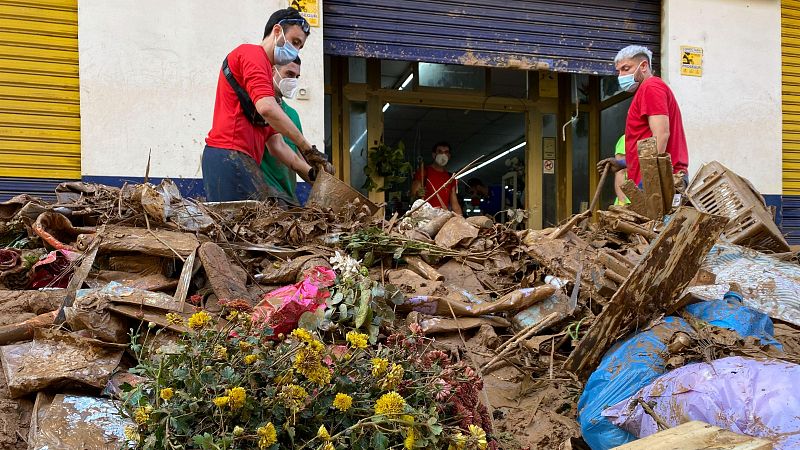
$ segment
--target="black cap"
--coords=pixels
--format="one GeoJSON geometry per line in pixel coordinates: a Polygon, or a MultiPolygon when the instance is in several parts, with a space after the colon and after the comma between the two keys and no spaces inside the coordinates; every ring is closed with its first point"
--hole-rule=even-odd
{"type": "Polygon", "coordinates": [[[306,35],[310,35],[310,27],[308,23],[296,9],[290,7],[288,8],[282,9],[275,11],[270,17],[265,27],[264,36],[265,39],[271,32],[275,25],[279,24],[283,25],[285,30],[286,26],[296,25],[302,28],[306,35]]]}

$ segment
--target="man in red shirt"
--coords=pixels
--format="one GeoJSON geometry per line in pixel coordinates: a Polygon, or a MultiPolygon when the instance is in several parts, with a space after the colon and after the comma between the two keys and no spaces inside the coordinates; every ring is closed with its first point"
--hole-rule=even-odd
{"type": "Polygon", "coordinates": [[[288,151],[282,141],[284,135],[295,143],[307,161],[298,161],[292,168],[308,181],[314,181],[319,166],[332,172],[332,167],[324,161],[324,157],[306,139],[283,110],[276,99],[273,76],[273,66],[289,64],[296,59],[310,32],[308,24],[296,9],[288,8],[274,12],[268,19],[261,44],[242,44],[227,55],[218,79],[212,128],[209,132],[202,158],[203,181],[208,201],[262,200],[281,198],[263,179],[259,166],[266,146],[274,151],[288,151]]]}
{"type": "Polygon", "coordinates": [[[412,184],[412,196],[425,199],[432,197],[427,201],[434,207],[445,209],[450,209],[457,214],[462,215],[462,210],[457,197],[457,180],[450,181],[452,175],[446,171],[445,167],[449,161],[451,150],[449,143],[445,142],[440,142],[433,146],[432,153],[434,161],[433,164],[425,166],[415,174],[412,184]]]}
{"type": "Polygon", "coordinates": [[[619,84],[622,89],[635,94],[627,116],[625,134],[625,161],[608,158],[598,163],[598,170],[602,171],[608,164],[613,173],[627,167],[629,179],[640,185],[642,180],[637,149],[638,141],[655,136],[658,152],[670,154],[677,188],[685,187],[688,180],[688,151],[682,121],[680,109],[672,91],[661,79],[652,73],[652,52],[645,47],[632,45],[621,49],[615,59],[615,66],[618,73],[619,84]]]}

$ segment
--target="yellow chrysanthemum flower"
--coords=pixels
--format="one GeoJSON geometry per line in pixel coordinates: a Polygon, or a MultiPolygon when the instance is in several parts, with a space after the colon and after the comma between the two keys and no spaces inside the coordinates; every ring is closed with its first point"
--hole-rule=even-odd
{"type": "Polygon", "coordinates": [[[453,442],[449,443],[448,450],[463,450],[466,448],[466,444],[467,438],[460,432],[453,436],[453,442]]]}
{"type": "Polygon", "coordinates": [[[211,316],[203,310],[192,315],[189,319],[188,324],[189,328],[195,329],[199,329],[204,327],[211,322],[211,316]]]}
{"type": "Polygon", "coordinates": [[[368,335],[354,331],[347,332],[346,338],[347,342],[354,348],[363,349],[367,348],[368,344],[368,335]]]}
{"type": "Polygon", "coordinates": [[[402,366],[398,364],[392,364],[392,366],[385,378],[381,383],[381,388],[385,390],[395,390],[402,380],[404,375],[404,370],[402,366]]]}
{"type": "Polygon", "coordinates": [[[134,422],[138,425],[144,425],[149,421],[150,415],[146,407],[138,407],[134,412],[133,416],[134,422]]]}
{"type": "Polygon", "coordinates": [[[232,310],[226,318],[227,321],[231,321],[235,320],[238,317],[239,313],[239,312],[235,310],[232,310]]]}
{"type": "Polygon", "coordinates": [[[242,340],[243,341],[239,341],[238,346],[241,351],[246,351],[250,350],[253,346],[252,344],[246,341],[242,340]]]}
{"type": "Polygon", "coordinates": [[[412,428],[408,428],[405,440],[404,441],[404,448],[407,450],[411,450],[414,448],[415,440],[416,442],[415,435],[415,431],[413,427],[412,428]]]}
{"type": "Polygon", "coordinates": [[[314,339],[310,333],[305,329],[301,328],[297,328],[290,333],[290,336],[294,337],[303,342],[310,342],[314,339]]]}
{"type": "Polygon", "coordinates": [[[331,439],[331,436],[328,431],[324,424],[322,425],[321,425],[319,429],[316,437],[319,439],[326,441],[331,439]]]}
{"type": "Polygon", "coordinates": [[[342,412],[349,410],[352,405],[353,400],[351,396],[343,393],[337,393],[332,404],[333,407],[342,412]]]}
{"type": "Polygon", "coordinates": [[[330,384],[332,376],[331,370],[326,367],[320,364],[313,369],[305,372],[304,374],[311,382],[316,384],[321,387],[330,384]]]}
{"type": "Polygon", "coordinates": [[[217,359],[226,359],[227,357],[227,348],[222,345],[218,344],[216,345],[215,345],[213,350],[214,358],[217,359]]]}
{"type": "Polygon", "coordinates": [[[400,420],[405,424],[410,426],[414,424],[414,418],[413,416],[408,414],[405,414],[401,416],[400,420]]]}
{"type": "Polygon", "coordinates": [[[230,400],[230,405],[232,409],[238,409],[244,406],[246,398],[246,390],[241,387],[235,387],[230,390],[229,394],[230,400]]]}
{"type": "Polygon", "coordinates": [[[137,443],[140,441],[141,437],[136,427],[132,426],[126,426],[124,429],[124,435],[127,440],[137,442],[137,443]]]}
{"type": "Polygon", "coordinates": [[[229,404],[230,398],[229,396],[221,396],[213,399],[212,401],[217,407],[221,408],[229,404]]]}
{"type": "Polygon", "coordinates": [[[245,429],[238,425],[234,427],[233,431],[233,435],[237,437],[240,437],[244,435],[245,433],[245,429]]]}
{"type": "Polygon", "coordinates": [[[245,364],[250,365],[251,365],[257,361],[259,356],[252,354],[244,356],[244,360],[245,364]]]}
{"type": "Polygon", "coordinates": [[[321,450],[336,450],[334,445],[330,442],[326,442],[321,448],[321,450]]]}
{"type": "Polygon", "coordinates": [[[374,406],[375,415],[396,415],[400,414],[404,411],[406,404],[402,396],[394,391],[385,394],[378,399],[374,406]]]}
{"type": "Polygon", "coordinates": [[[276,430],[273,424],[270,422],[264,426],[257,429],[257,435],[259,438],[258,444],[260,449],[266,449],[270,447],[277,442],[277,435],[276,430]]]}
{"type": "Polygon", "coordinates": [[[475,439],[478,450],[486,450],[488,445],[486,437],[486,433],[481,427],[474,425],[470,425],[468,427],[471,437],[475,439]]]}
{"type": "Polygon", "coordinates": [[[160,392],[160,398],[165,401],[169,401],[173,396],[174,392],[172,388],[162,388],[160,392]]]}
{"type": "Polygon", "coordinates": [[[386,373],[388,369],[389,361],[384,358],[371,358],[372,368],[372,376],[376,378],[380,378],[386,373]]]}
{"type": "Polygon", "coordinates": [[[172,325],[183,325],[184,321],[183,317],[178,314],[174,313],[167,313],[165,317],[166,317],[167,322],[172,325]]]}
{"type": "Polygon", "coordinates": [[[287,407],[291,409],[298,410],[303,406],[308,396],[307,391],[301,386],[293,384],[287,384],[281,388],[279,396],[287,407]]]}

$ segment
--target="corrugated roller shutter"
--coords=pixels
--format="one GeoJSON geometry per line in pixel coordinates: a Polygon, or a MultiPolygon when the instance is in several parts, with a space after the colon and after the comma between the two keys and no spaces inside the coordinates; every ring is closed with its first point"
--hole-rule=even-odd
{"type": "Polygon", "coordinates": [[[0,0],[0,175],[7,183],[16,178],[35,178],[51,184],[51,179],[80,179],[80,133],[77,0],[0,0]]]}
{"type": "Polygon", "coordinates": [[[783,195],[800,195],[800,0],[782,0],[781,5],[782,13],[782,96],[783,118],[783,195]]]}
{"type": "Polygon", "coordinates": [[[324,51],[329,54],[495,67],[510,67],[586,73],[614,74],[613,58],[618,50],[626,45],[637,44],[649,46],[655,53],[659,54],[661,1],[657,0],[626,1],[622,0],[600,0],[589,2],[577,0],[324,0],[324,51]]]}

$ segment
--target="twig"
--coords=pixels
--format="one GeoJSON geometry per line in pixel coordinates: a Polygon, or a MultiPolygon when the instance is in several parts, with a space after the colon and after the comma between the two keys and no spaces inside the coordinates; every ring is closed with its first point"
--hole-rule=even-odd
{"type": "Polygon", "coordinates": [[[501,345],[502,350],[490,361],[482,367],[483,371],[488,373],[489,369],[506,354],[515,348],[519,343],[519,342],[527,339],[543,329],[548,327],[560,317],[560,312],[553,312],[542,321],[536,324],[530,325],[518,333],[502,346],[501,345]]]}
{"type": "Polygon", "coordinates": [[[653,409],[645,402],[640,398],[635,401],[634,405],[640,405],[645,412],[652,417],[658,426],[661,430],[665,430],[671,428],[661,417],[657,415],[653,409]]]}
{"type": "Polygon", "coordinates": [[[554,375],[554,359],[555,341],[555,337],[554,335],[551,339],[550,365],[549,370],[549,379],[553,381],[554,375]]]}

